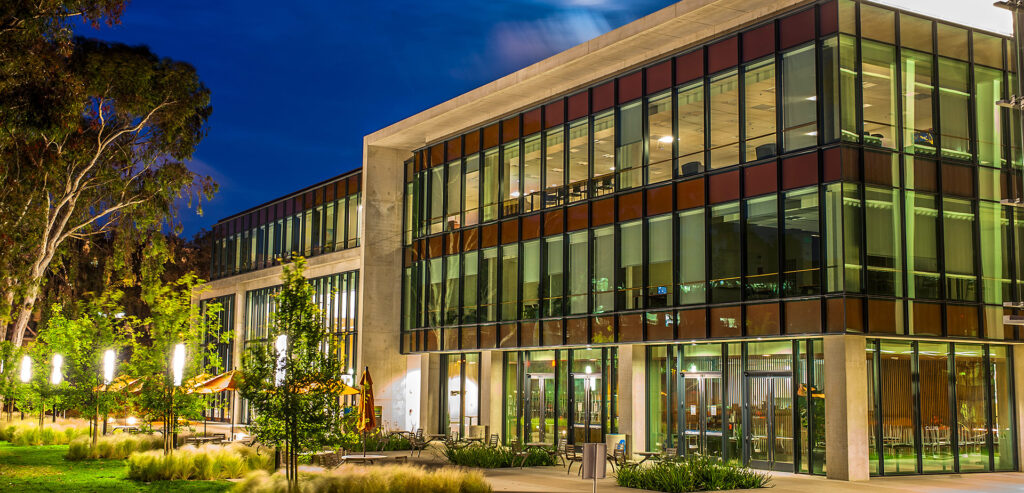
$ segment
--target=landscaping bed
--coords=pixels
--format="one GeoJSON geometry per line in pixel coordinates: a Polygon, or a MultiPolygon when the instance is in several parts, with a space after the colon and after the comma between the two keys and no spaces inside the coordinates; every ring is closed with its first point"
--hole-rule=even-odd
{"type": "Polygon", "coordinates": [[[772,486],[770,474],[724,463],[719,459],[697,456],[655,463],[651,465],[621,467],[617,472],[616,482],[619,486],[672,493],[764,488],[772,486]]]}
{"type": "Polygon", "coordinates": [[[468,467],[489,468],[525,467],[542,466],[554,466],[557,460],[546,451],[538,449],[530,449],[525,458],[517,456],[511,448],[503,447],[495,448],[475,445],[460,447],[444,447],[441,452],[451,464],[468,467]]]}

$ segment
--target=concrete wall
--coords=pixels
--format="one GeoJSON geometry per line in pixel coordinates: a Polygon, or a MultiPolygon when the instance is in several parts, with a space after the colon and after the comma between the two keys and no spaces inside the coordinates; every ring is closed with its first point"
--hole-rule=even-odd
{"type": "Polygon", "coordinates": [[[868,430],[867,420],[866,339],[862,336],[844,335],[824,336],[824,354],[826,444],[827,478],[853,481],[869,479],[868,430]]]}

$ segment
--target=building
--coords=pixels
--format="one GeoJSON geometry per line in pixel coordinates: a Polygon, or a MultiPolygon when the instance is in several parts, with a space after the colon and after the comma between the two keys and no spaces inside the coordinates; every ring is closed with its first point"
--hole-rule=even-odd
{"type": "Polygon", "coordinates": [[[859,479],[875,475],[1020,470],[1023,400],[1014,396],[1014,382],[1024,378],[1024,329],[1015,324],[1024,285],[1020,259],[1022,134],[1017,117],[994,103],[1016,91],[1014,44],[1010,38],[857,0],[686,0],[366,136],[362,170],[219,222],[211,297],[234,294],[234,329],[243,345],[264,337],[265,294],[279,274],[273,256],[300,247],[310,255],[310,278],[348,273],[351,320],[338,326],[353,332],[355,367],[370,366],[386,422],[398,428],[457,433],[499,432],[505,442],[578,443],[626,438],[632,451],[672,449],[680,455],[707,454],[759,468],[859,479]],[[338,248],[341,226],[323,227],[332,201],[356,190],[355,238],[338,248]]]}

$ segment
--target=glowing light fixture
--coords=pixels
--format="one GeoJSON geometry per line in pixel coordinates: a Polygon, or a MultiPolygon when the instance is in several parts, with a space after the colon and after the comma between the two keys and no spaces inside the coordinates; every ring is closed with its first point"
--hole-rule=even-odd
{"type": "Polygon", "coordinates": [[[52,358],[51,385],[59,385],[62,381],[62,374],[63,358],[61,354],[54,354],[52,358]]]}
{"type": "Polygon", "coordinates": [[[24,355],[21,362],[20,373],[20,380],[24,383],[28,383],[31,378],[31,359],[28,355],[24,355]]]}
{"type": "Polygon", "coordinates": [[[674,139],[673,138],[672,136],[664,136],[660,138],[659,137],[658,142],[668,144],[668,143],[672,143],[674,139]]]}
{"type": "Polygon", "coordinates": [[[275,345],[277,353],[277,362],[275,376],[275,386],[279,387],[284,384],[285,376],[285,367],[287,344],[287,335],[281,334],[276,338],[275,345]]]}
{"type": "Polygon", "coordinates": [[[133,416],[131,416],[126,419],[126,424],[130,426],[135,426],[133,425],[137,424],[137,420],[138,419],[133,416]]]}
{"type": "Polygon", "coordinates": [[[115,352],[111,349],[107,349],[104,354],[104,384],[108,385],[113,381],[115,363],[116,357],[115,352]]]}
{"type": "Polygon", "coordinates": [[[181,386],[185,359],[185,349],[184,344],[175,344],[172,360],[173,384],[175,386],[181,386]]]}

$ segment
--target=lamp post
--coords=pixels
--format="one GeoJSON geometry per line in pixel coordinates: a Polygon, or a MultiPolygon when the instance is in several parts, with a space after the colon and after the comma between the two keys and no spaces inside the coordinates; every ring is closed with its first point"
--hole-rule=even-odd
{"type": "Polygon", "coordinates": [[[181,386],[185,359],[185,348],[184,344],[180,343],[175,345],[171,362],[172,372],[173,386],[170,391],[170,421],[165,427],[165,437],[171,436],[170,448],[164,450],[168,452],[176,446],[177,436],[176,425],[177,423],[174,408],[174,395],[177,387],[181,386]]]}
{"type": "MultiPolygon", "coordinates": [[[[105,391],[109,391],[109,387],[113,380],[116,362],[116,354],[113,349],[109,349],[104,352],[103,365],[103,384],[105,391]]],[[[103,421],[103,434],[106,435],[107,431],[107,417],[105,414],[103,421]]],[[[96,406],[96,415],[98,419],[99,407],[99,399],[97,395],[96,406]]]]}
{"type": "MultiPolygon", "coordinates": [[[[62,355],[55,353],[52,357],[52,365],[50,382],[53,387],[57,386],[62,382],[63,374],[62,376],[63,359],[62,355]]],[[[57,411],[56,406],[56,402],[54,402],[52,421],[55,424],[57,411]]]]}
{"type": "MultiPolygon", "coordinates": [[[[21,382],[27,384],[31,379],[31,359],[28,355],[24,355],[21,361],[20,370],[20,378],[21,382]]],[[[21,410],[21,419],[24,420],[24,412],[25,411],[21,410]]]]}

